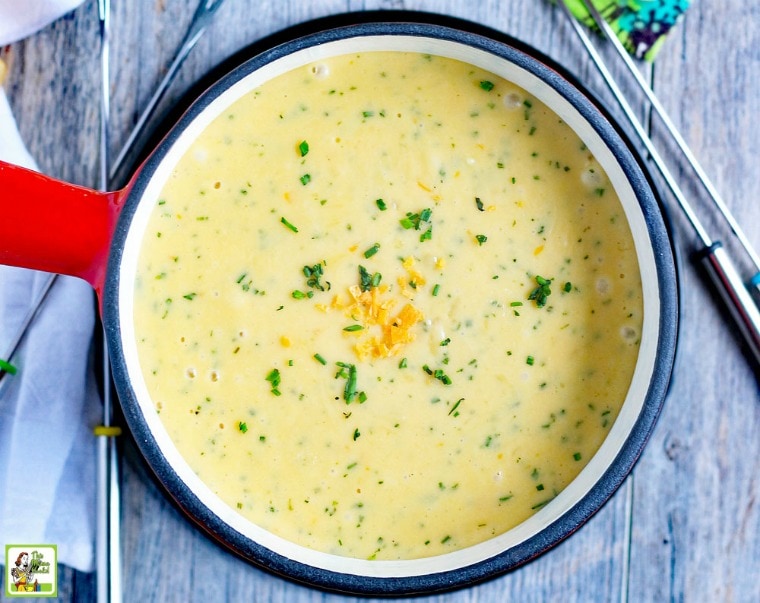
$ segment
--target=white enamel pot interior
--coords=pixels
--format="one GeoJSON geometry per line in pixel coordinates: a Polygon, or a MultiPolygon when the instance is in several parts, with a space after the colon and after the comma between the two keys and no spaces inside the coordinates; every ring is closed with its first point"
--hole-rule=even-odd
{"type": "Polygon", "coordinates": [[[339,592],[381,595],[428,593],[469,585],[510,570],[543,553],[574,532],[605,503],[632,469],[653,429],[667,390],[675,353],[677,322],[677,297],[674,261],[666,228],[649,182],[627,144],[596,104],[552,67],[516,46],[461,30],[423,23],[379,22],[335,28],[284,43],[250,59],[211,87],[186,113],[140,169],[120,217],[113,241],[103,299],[104,321],[111,350],[115,381],[127,422],[144,457],[172,498],[208,534],[254,564],[296,581],[339,592]],[[200,132],[229,105],[270,78],[313,61],[337,55],[378,50],[408,51],[443,56],[468,62],[519,85],[555,111],[577,133],[603,167],[620,198],[634,238],[643,286],[644,320],[639,357],[631,385],[621,411],[602,446],[576,479],[557,497],[522,524],[483,543],[440,556],[402,561],[373,561],[330,555],[301,547],[259,528],[226,505],[197,477],[175,447],[156,412],[141,373],[133,325],[133,283],[145,228],[156,198],[174,166],[200,132]]]}

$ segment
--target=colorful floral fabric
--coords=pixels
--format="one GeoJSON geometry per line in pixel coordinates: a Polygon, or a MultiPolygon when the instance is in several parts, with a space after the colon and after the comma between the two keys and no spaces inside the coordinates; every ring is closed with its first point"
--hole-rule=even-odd
{"type": "MultiPolygon", "coordinates": [[[[621,41],[631,54],[638,58],[653,60],[670,29],[677,23],[690,4],[690,0],[592,0],[593,4],[611,25],[621,41]]],[[[588,25],[593,26],[595,22],[588,12],[582,0],[568,0],[567,4],[577,18],[588,25]]]]}

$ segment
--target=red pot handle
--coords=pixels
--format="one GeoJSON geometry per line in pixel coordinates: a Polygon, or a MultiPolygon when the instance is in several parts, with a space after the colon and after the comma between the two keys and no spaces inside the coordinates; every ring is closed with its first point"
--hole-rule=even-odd
{"type": "Polygon", "coordinates": [[[91,284],[100,298],[104,282],[108,254],[113,233],[126,191],[100,192],[66,183],[17,166],[0,161],[0,263],[20,267],[80,277],[91,284]]]}

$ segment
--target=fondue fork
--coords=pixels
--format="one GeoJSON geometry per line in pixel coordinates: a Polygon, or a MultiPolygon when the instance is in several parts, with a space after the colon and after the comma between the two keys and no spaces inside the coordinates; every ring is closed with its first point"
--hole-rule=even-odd
{"type": "Polygon", "coordinates": [[[698,253],[705,268],[743,336],[756,363],[760,367],[760,311],[725,249],[720,241],[713,240],[701,222],[627,101],[617,83],[580,23],[575,19],[563,0],[559,0],[558,5],[580,40],[653,161],[668,187],[702,244],[702,248],[698,253]]]}
{"type": "MultiPolygon", "coordinates": [[[[116,437],[120,432],[120,428],[114,424],[110,363],[106,336],[103,336],[103,409],[102,424],[95,428],[97,452],[96,567],[97,603],[119,603],[121,599],[121,559],[119,470],[116,437]]],[[[110,0],[98,0],[98,10],[101,46],[100,51],[101,73],[99,162],[99,188],[104,191],[108,190],[108,133],[110,117],[110,0]]]]}

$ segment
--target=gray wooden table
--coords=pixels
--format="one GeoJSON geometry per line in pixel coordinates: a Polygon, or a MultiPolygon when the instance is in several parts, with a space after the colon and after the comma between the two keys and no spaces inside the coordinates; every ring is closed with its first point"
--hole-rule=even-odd
{"type": "MultiPolygon", "coordinates": [[[[696,242],[680,216],[675,216],[678,244],[683,253],[682,286],[682,330],[673,386],[657,427],[633,474],[603,509],[569,540],[517,571],[473,588],[422,600],[439,601],[760,601],[760,427],[758,372],[743,353],[737,336],[689,256],[696,242]]],[[[696,0],[652,67],[641,67],[754,243],[760,249],[760,9],[744,0],[696,0]]],[[[210,541],[170,505],[132,443],[126,438],[122,446],[122,514],[123,596],[125,601],[212,601],[237,600],[304,602],[349,600],[284,581],[241,561],[210,541]]],[[[25,140],[44,172],[82,185],[97,186],[99,81],[97,1],[87,0],[79,9],[29,39],[0,51],[9,71],[5,85],[25,140]]],[[[304,20],[350,11],[401,9],[429,11],[470,19],[516,36],[561,62],[604,99],[610,99],[584,52],[556,8],[548,1],[416,0],[226,0],[209,31],[190,56],[159,108],[159,119],[212,68],[256,40],[304,20]]],[[[171,60],[197,4],[196,0],[113,1],[110,147],[117,152],[171,60]]],[[[62,568],[60,589],[64,600],[93,600],[95,577],[62,568]]],[[[712,232],[729,240],[727,230],[702,196],[695,197],[698,210],[712,232]]],[[[654,122],[653,133],[659,141],[662,129],[654,122]]],[[[630,94],[646,115],[639,95],[630,94]]],[[[685,180],[689,194],[697,190],[685,180]]]]}

